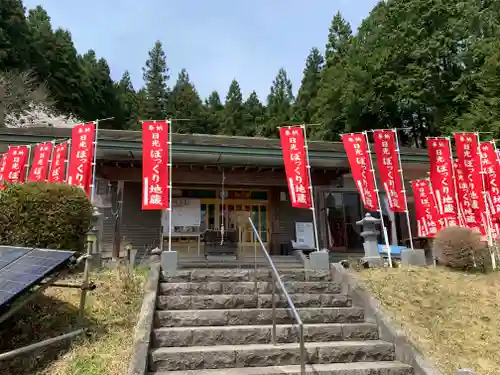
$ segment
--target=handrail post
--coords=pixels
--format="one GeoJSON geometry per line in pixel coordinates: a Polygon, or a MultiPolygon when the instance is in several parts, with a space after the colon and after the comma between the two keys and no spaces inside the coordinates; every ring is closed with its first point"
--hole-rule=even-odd
{"type": "Polygon", "coordinates": [[[276,281],[273,273],[272,280],[272,319],[273,323],[272,330],[272,339],[273,345],[276,345],[276,310],[275,291],[275,285],[276,281]]]}
{"type": "Polygon", "coordinates": [[[300,369],[301,375],[305,375],[306,371],[305,369],[306,359],[305,347],[304,338],[304,328],[302,323],[300,323],[299,326],[299,332],[300,352],[300,369]]]}

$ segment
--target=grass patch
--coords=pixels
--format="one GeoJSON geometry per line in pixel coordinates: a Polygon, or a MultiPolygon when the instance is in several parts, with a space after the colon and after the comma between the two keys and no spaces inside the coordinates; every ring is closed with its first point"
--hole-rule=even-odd
{"type": "Polygon", "coordinates": [[[397,269],[369,269],[355,273],[362,284],[378,298],[384,309],[401,327],[425,355],[432,360],[444,374],[454,374],[457,368],[472,368],[479,374],[500,374],[500,349],[500,273],[482,274],[467,274],[440,268],[401,268],[397,269]]]}
{"type": "MultiPolygon", "coordinates": [[[[0,374],[5,375],[19,375],[23,374],[40,375],[119,375],[126,373],[132,348],[134,329],[142,302],[145,271],[139,270],[129,273],[125,268],[114,270],[105,270],[91,274],[91,280],[97,285],[97,289],[88,293],[86,308],[87,321],[86,326],[91,330],[87,337],[81,337],[71,342],[64,342],[0,363],[0,374]]],[[[59,288],[49,288],[2,327],[0,333],[0,351],[4,351],[23,346],[51,337],[68,332],[75,326],[80,296],[79,289],[59,288]]],[[[75,275],[64,281],[79,281],[82,275],[75,275]]]]}

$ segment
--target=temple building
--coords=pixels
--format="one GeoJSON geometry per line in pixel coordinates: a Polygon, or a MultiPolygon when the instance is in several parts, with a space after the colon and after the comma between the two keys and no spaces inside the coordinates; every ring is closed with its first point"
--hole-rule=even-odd
{"type": "MultiPolygon", "coordinates": [[[[238,238],[240,250],[253,252],[253,230],[240,222],[247,217],[252,218],[264,244],[272,254],[289,254],[294,246],[308,246],[314,239],[311,232],[312,210],[292,208],[289,200],[279,139],[193,134],[172,134],[173,165],[172,176],[172,223],[172,247],[182,253],[203,254],[205,245],[203,235],[207,230],[220,231],[223,224],[226,231],[239,227],[241,232],[238,238]]],[[[96,204],[102,208],[101,252],[122,248],[127,242],[145,254],[152,248],[163,245],[168,238],[168,215],[161,211],[145,211],[141,210],[142,144],[141,131],[99,130],[98,135],[96,168],[97,188],[96,204]]],[[[361,228],[355,224],[366,213],[351,177],[347,160],[342,143],[313,141],[308,144],[320,247],[335,253],[362,253],[361,228]]],[[[71,138],[71,128],[38,128],[0,129],[0,152],[5,152],[9,145],[33,144],[71,138]]],[[[429,169],[426,150],[401,148],[401,157],[408,194],[408,202],[414,235],[416,237],[416,227],[412,213],[413,204],[408,181],[426,176],[429,169]]],[[[390,240],[395,244],[409,237],[405,214],[393,214],[386,207],[382,193],[382,205],[390,240]]]]}

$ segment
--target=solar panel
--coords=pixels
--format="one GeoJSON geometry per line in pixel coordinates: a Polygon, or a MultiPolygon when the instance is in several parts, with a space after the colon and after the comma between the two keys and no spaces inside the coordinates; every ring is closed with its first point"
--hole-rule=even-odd
{"type": "Polygon", "coordinates": [[[32,249],[20,247],[16,247],[0,246],[0,269],[1,269],[13,262],[15,260],[26,254],[32,250],[32,249]]]}
{"type": "Polygon", "coordinates": [[[71,251],[60,251],[44,249],[14,248],[9,249],[0,249],[0,308],[3,307],[26,290],[35,285],[68,261],[75,253],[71,251]],[[1,250],[6,250],[2,253],[1,250]]]}

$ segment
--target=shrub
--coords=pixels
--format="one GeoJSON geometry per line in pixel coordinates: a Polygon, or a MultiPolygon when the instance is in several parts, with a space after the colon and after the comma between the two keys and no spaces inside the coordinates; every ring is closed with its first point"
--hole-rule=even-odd
{"type": "Polygon", "coordinates": [[[32,183],[7,185],[4,190],[0,192],[0,244],[79,251],[83,250],[85,242],[85,234],[88,230],[92,219],[92,206],[81,188],[63,184],[30,182],[32,183]]]}
{"type": "Polygon", "coordinates": [[[481,241],[481,236],[479,232],[467,228],[459,227],[450,227],[442,229],[436,236],[433,245],[434,252],[437,258],[439,263],[451,268],[461,270],[484,269],[489,257],[487,245],[481,241]]]}

